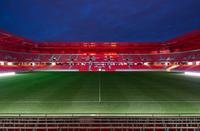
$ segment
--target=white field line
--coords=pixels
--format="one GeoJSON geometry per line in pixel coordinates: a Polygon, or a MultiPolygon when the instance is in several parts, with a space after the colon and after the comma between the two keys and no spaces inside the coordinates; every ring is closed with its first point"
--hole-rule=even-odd
{"type": "Polygon", "coordinates": [[[99,74],[99,83],[98,88],[99,86],[99,92],[98,90],[99,94],[98,96],[99,96],[98,102],[101,102],[101,71],[99,74]]]}
{"type": "MultiPolygon", "coordinates": [[[[139,101],[101,101],[101,103],[200,103],[200,100],[189,100],[183,101],[185,100],[179,101],[166,101],[168,100],[164,101],[165,100],[161,101],[141,101],[137,100],[139,101]]],[[[22,101],[0,101],[1,105],[3,103],[10,103],[8,102],[13,103],[55,103],[53,104],[59,103],[57,104],[62,103],[99,103],[99,101],[47,101],[31,100],[26,100],[22,101]]]]}

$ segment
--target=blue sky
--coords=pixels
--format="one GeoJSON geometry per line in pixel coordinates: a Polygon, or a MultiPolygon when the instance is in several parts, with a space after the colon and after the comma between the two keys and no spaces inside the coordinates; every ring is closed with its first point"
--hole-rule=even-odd
{"type": "Polygon", "coordinates": [[[0,29],[13,33],[20,36],[25,37],[34,41],[102,41],[139,41],[143,42],[152,41],[164,41],[177,36],[200,28],[200,0],[0,0],[0,29]]]}

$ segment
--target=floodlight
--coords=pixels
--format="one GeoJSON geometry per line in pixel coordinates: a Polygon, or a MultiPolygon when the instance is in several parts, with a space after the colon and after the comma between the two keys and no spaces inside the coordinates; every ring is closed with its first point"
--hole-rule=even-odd
{"type": "Polygon", "coordinates": [[[183,74],[187,75],[192,76],[200,76],[200,73],[194,72],[186,72],[183,74]]]}
{"type": "Polygon", "coordinates": [[[8,66],[12,66],[14,64],[12,62],[8,62],[7,64],[8,66]]]}
{"type": "Polygon", "coordinates": [[[0,73],[0,77],[3,76],[11,76],[17,74],[14,72],[7,72],[5,73],[0,73]]]}

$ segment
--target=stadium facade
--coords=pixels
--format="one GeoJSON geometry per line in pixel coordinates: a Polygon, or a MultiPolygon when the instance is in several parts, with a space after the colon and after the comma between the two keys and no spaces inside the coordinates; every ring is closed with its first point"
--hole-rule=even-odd
{"type": "Polygon", "coordinates": [[[49,70],[84,71],[123,71],[146,70],[165,70],[169,68],[174,67],[171,69],[178,70],[199,70],[200,52],[200,43],[199,45],[200,37],[200,31],[198,30],[173,39],[168,41],[162,42],[149,42],[144,43],[130,42],[34,42],[8,33],[2,32],[0,34],[0,50],[1,58],[0,56],[1,66],[2,70],[49,70]]]}

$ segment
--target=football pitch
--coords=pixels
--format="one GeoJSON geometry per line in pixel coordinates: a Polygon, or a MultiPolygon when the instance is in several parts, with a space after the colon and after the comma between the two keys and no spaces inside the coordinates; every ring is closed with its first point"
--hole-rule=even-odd
{"type": "Polygon", "coordinates": [[[88,72],[32,72],[28,73],[19,73],[14,76],[0,77],[0,113],[112,113],[184,113],[200,113],[200,77],[196,77],[186,76],[182,73],[154,72],[88,72]]]}

